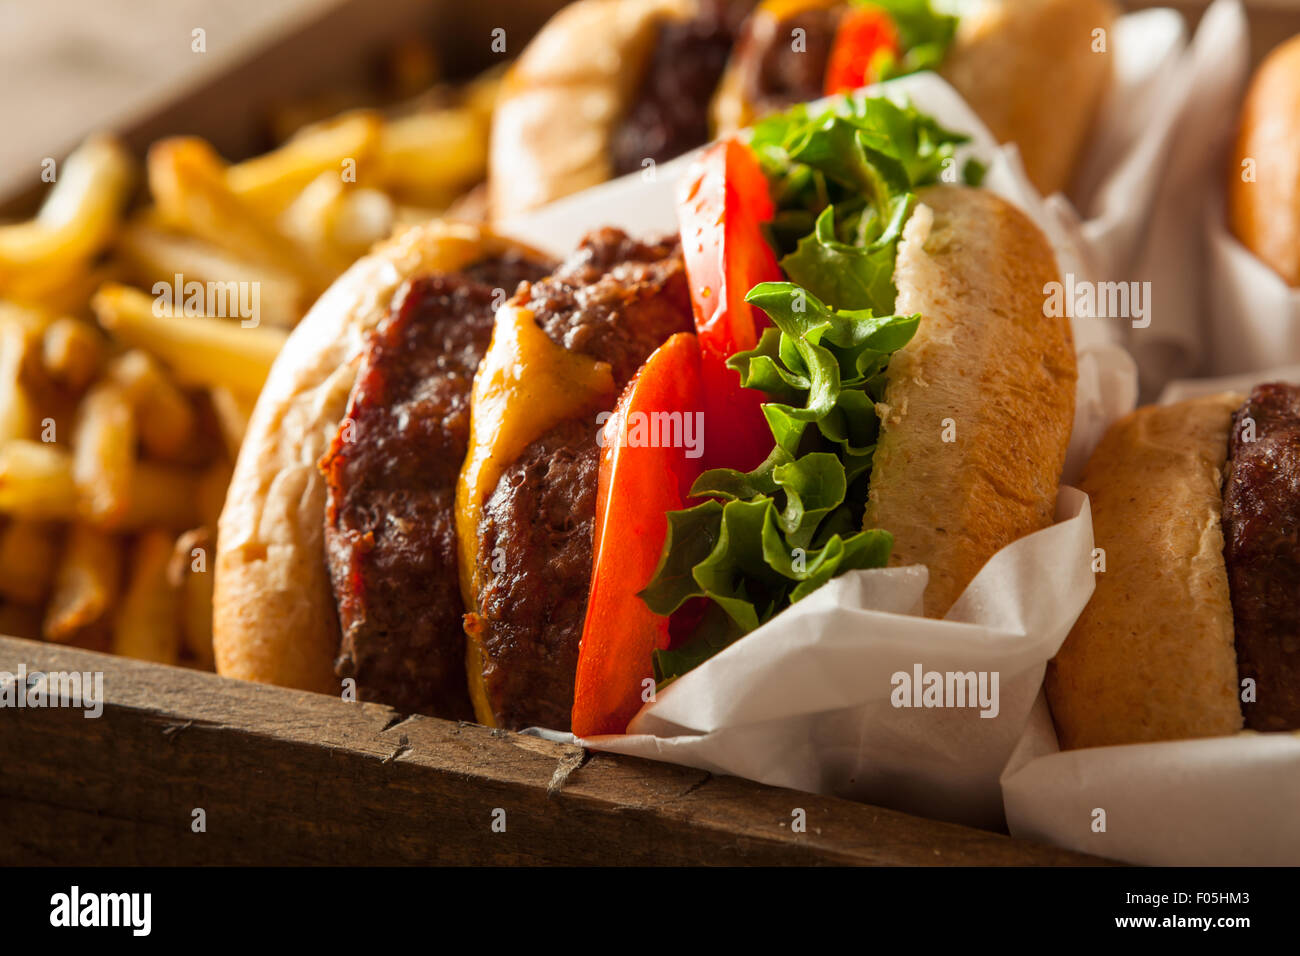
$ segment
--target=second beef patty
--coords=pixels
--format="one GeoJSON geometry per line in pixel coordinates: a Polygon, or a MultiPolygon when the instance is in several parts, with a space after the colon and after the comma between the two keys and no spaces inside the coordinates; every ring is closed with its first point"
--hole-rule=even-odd
{"type": "MultiPolygon", "coordinates": [[[[466,625],[481,641],[487,700],[500,727],[518,728],[533,725],[569,730],[577,657],[591,577],[592,546],[598,466],[597,424],[594,417],[562,422],[533,443],[505,471],[485,504],[480,521],[477,566],[477,613],[467,614],[466,625]]],[[[538,325],[554,343],[610,364],[616,387],[621,390],[649,355],[671,335],[693,327],[688,285],[676,237],[647,245],[609,228],[590,234],[564,265],[551,276],[520,289],[512,302],[531,310],[538,325]]]]}

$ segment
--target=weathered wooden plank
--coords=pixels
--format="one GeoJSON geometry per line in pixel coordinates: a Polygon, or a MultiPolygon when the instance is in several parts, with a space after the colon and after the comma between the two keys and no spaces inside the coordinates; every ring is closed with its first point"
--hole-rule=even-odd
{"type": "Polygon", "coordinates": [[[388,708],[247,683],[53,645],[0,637],[0,671],[103,671],[106,703],[101,719],[85,719],[77,709],[0,710],[0,861],[65,863],[556,864],[1078,864],[1098,861],[1064,851],[856,803],[769,787],[671,765],[584,751],[536,738],[418,716],[405,718],[388,708]],[[792,809],[806,811],[807,833],[791,833],[792,809]],[[206,814],[206,832],[191,832],[195,809],[206,814]],[[503,812],[506,831],[494,832],[493,820],[503,812]]]}

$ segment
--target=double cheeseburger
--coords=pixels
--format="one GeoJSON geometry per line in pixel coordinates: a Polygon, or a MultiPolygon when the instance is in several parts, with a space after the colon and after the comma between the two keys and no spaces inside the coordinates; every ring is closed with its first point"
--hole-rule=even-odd
{"type": "Polygon", "coordinates": [[[962,139],[916,111],[881,100],[845,101],[821,114],[797,108],[706,150],[679,186],[680,234],[642,240],[610,228],[592,231],[562,264],[485,230],[440,222],[408,232],[355,265],[311,310],[278,359],[252,418],[220,523],[214,639],[220,673],[338,694],[351,678],[361,699],[503,727],[542,726],[588,734],[623,731],[652,688],[680,676],[842,572],[890,564],[926,564],[925,614],[941,618],[984,563],[1003,546],[1050,523],[1073,416],[1076,369],[1068,319],[1044,316],[1041,288],[1059,276],[1050,245],[1020,211],[982,189],[941,181],[962,139]]]}

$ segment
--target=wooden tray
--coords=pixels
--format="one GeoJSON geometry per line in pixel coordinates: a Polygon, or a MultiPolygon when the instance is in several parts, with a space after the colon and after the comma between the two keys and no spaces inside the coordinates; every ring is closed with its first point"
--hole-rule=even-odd
{"type": "Polygon", "coordinates": [[[0,863],[9,864],[630,864],[1082,865],[1103,861],[1060,849],[857,803],[766,786],[678,766],[592,752],[515,733],[398,713],[386,707],[221,678],[211,674],[12,638],[0,638],[0,672],[102,671],[105,697],[102,717],[88,720],[79,708],[0,710],[0,863]],[[791,833],[792,811],[806,811],[806,833],[791,833]],[[192,832],[195,809],[205,813],[206,832],[192,832]],[[493,828],[503,810],[505,833],[493,828]]]}

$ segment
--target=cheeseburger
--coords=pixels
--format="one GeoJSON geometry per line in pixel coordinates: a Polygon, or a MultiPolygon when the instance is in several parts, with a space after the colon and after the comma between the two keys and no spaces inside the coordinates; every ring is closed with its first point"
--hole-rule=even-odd
{"type": "Polygon", "coordinates": [[[1093,596],[1048,671],[1046,690],[1063,749],[1233,734],[1244,728],[1261,731],[1300,729],[1300,425],[1300,386],[1273,382],[1254,388],[1249,395],[1223,394],[1137,410],[1111,427],[1086,467],[1080,486],[1091,498],[1096,542],[1107,562],[1093,596]]]}

